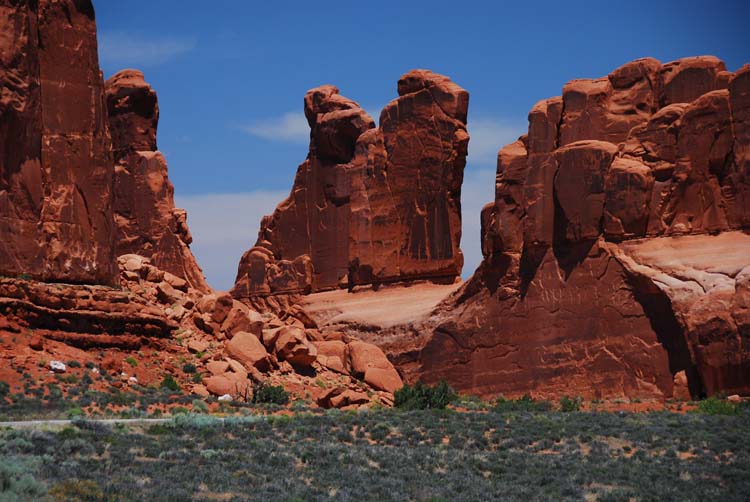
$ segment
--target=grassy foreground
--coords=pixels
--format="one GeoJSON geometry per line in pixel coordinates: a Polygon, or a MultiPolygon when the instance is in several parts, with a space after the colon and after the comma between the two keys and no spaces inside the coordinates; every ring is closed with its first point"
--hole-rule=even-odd
{"type": "Polygon", "coordinates": [[[560,500],[750,500],[750,420],[745,416],[661,413],[634,414],[532,411],[480,412],[379,410],[359,413],[326,412],[264,417],[234,417],[222,421],[207,415],[183,415],[166,424],[109,427],[83,420],[61,430],[0,430],[0,500],[329,500],[560,500]]]}

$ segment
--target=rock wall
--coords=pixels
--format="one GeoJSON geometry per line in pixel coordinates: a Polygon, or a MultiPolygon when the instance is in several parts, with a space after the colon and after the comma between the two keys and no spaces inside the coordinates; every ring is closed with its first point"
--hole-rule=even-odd
{"type": "Polygon", "coordinates": [[[423,70],[413,70],[398,81],[398,98],[389,103],[381,113],[380,128],[357,103],[340,95],[337,88],[325,85],[306,93],[304,111],[311,129],[309,156],[298,168],[290,196],[278,206],[274,214],[263,219],[256,244],[241,259],[233,295],[242,299],[292,293],[306,293],[341,287],[418,279],[427,279],[452,282],[460,275],[463,259],[460,249],[461,225],[460,194],[468,142],[466,127],[469,94],[446,77],[423,70]]]}
{"type": "Polygon", "coordinates": [[[20,1],[0,0],[0,106],[0,275],[32,277],[42,280],[97,284],[113,284],[115,280],[114,231],[111,208],[112,164],[103,93],[103,81],[98,62],[94,11],[90,1],[60,0],[20,1]]]}
{"type": "Polygon", "coordinates": [[[623,65],[604,78],[576,80],[564,85],[562,96],[541,101],[530,111],[528,134],[499,151],[495,200],[481,212],[484,261],[466,286],[441,307],[431,338],[416,357],[410,377],[434,381],[444,376],[461,390],[486,395],[532,393],[543,395],[579,394],[587,396],[669,397],[686,390],[674,386],[686,382],[693,396],[722,392],[750,394],[750,342],[748,337],[746,277],[750,271],[750,238],[741,232],[750,230],[750,173],[749,152],[750,69],[747,65],[733,74],[715,57],[693,57],[665,64],[646,58],[623,65]]]}
{"type": "Polygon", "coordinates": [[[191,287],[206,292],[210,289],[198,264],[189,248],[192,238],[187,223],[187,212],[174,206],[174,188],[168,177],[167,161],[157,149],[156,135],[159,116],[157,95],[145,81],[142,73],[135,70],[123,70],[107,80],[105,86],[106,98],[115,164],[113,210],[117,226],[116,255],[136,254],[149,258],[153,265],[186,280],[191,287]]]}

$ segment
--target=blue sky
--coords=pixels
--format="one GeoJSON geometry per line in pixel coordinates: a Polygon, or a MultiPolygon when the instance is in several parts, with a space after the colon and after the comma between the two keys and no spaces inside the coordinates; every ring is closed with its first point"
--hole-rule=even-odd
{"type": "Polygon", "coordinates": [[[168,159],[177,204],[187,208],[194,241],[193,248],[212,286],[223,289],[231,288],[240,254],[255,242],[260,215],[270,212],[289,192],[297,166],[306,156],[308,131],[302,115],[302,99],[307,89],[326,83],[337,85],[344,95],[359,102],[377,120],[381,107],[395,97],[398,76],[413,68],[427,68],[447,75],[470,92],[469,129],[472,138],[463,195],[465,276],[469,276],[479,262],[479,208],[493,197],[495,151],[525,131],[527,112],[536,101],[559,94],[564,83],[574,78],[600,77],[635,57],[653,56],[664,62],[686,56],[710,54],[720,57],[731,71],[750,61],[750,1],[613,2],[473,2],[469,1],[285,2],[166,0],[94,0],[97,14],[101,65],[106,78],[122,68],[140,68],[158,93],[161,113],[157,143],[168,159]]]}

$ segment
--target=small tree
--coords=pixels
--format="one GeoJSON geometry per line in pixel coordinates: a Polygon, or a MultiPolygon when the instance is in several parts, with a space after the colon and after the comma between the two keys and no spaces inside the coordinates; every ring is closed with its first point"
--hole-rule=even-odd
{"type": "Polygon", "coordinates": [[[281,386],[277,386],[269,385],[263,382],[255,383],[253,390],[252,402],[258,404],[270,404],[285,405],[289,403],[289,393],[281,386]]]}
{"type": "Polygon", "coordinates": [[[441,380],[436,386],[432,387],[419,382],[412,386],[405,385],[394,393],[394,406],[398,408],[409,410],[424,409],[444,409],[452,401],[456,398],[456,393],[445,380],[441,380]]]}

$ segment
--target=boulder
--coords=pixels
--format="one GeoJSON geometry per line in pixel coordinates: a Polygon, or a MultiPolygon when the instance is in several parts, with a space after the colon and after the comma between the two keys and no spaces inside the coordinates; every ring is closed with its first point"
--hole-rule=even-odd
{"type": "Polygon", "coordinates": [[[213,375],[220,375],[228,371],[230,365],[225,361],[217,361],[213,360],[206,363],[206,369],[213,375]]]}
{"type": "Polygon", "coordinates": [[[201,340],[194,339],[189,341],[187,347],[190,353],[202,353],[206,351],[210,346],[209,342],[201,340]]]}
{"type": "Polygon", "coordinates": [[[393,393],[403,387],[403,382],[400,376],[394,367],[389,368],[369,367],[365,370],[363,380],[375,389],[393,393]]]}
{"type": "Polygon", "coordinates": [[[207,389],[210,393],[219,396],[228,395],[233,395],[234,389],[234,384],[232,380],[223,375],[215,375],[205,379],[204,383],[207,389]]]}
{"type": "Polygon", "coordinates": [[[226,348],[227,354],[248,368],[256,368],[262,371],[267,371],[270,367],[270,360],[269,355],[265,348],[256,335],[248,332],[239,332],[230,340],[226,344],[226,348]]]}
{"type": "Polygon", "coordinates": [[[363,378],[368,368],[374,368],[387,369],[394,368],[383,351],[375,345],[360,341],[353,341],[347,345],[352,374],[358,378],[363,378]]]}
{"type": "Polygon", "coordinates": [[[179,291],[173,287],[165,281],[161,281],[156,287],[157,297],[160,302],[166,304],[171,304],[178,303],[182,299],[183,293],[179,291]]]}
{"type": "Polygon", "coordinates": [[[305,330],[297,327],[289,326],[280,328],[274,344],[276,356],[280,359],[288,362],[296,367],[309,367],[317,358],[317,348],[307,338],[305,330]]]}
{"type": "Polygon", "coordinates": [[[256,311],[251,309],[240,302],[235,300],[221,327],[221,331],[225,333],[227,337],[231,339],[237,332],[244,331],[252,333],[259,337],[263,334],[264,321],[261,315],[256,311]]]}
{"type": "Polygon", "coordinates": [[[66,364],[60,361],[52,360],[49,363],[49,369],[55,373],[62,373],[66,372],[67,368],[66,364]]]}
{"type": "Polygon", "coordinates": [[[349,365],[349,361],[346,342],[338,340],[331,340],[325,341],[314,342],[318,353],[317,358],[319,363],[325,367],[333,371],[344,374],[349,374],[350,370],[349,365]]]}

